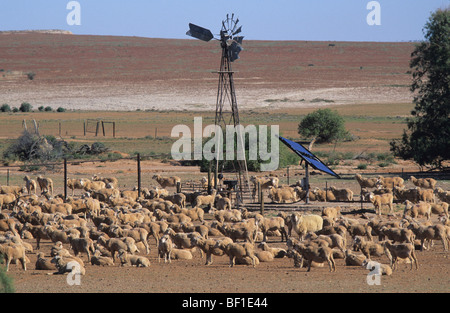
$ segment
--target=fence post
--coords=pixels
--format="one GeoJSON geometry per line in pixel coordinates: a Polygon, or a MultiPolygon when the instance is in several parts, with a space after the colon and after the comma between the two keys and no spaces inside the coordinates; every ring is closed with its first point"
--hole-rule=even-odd
{"type": "Polygon", "coordinates": [[[141,172],[140,155],[138,152],[137,157],[137,163],[138,185],[138,198],[142,197],[141,196],[141,172]]]}
{"type": "Polygon", "coordinates": [[[260,214],[263,215],[264,215],[264,206],[263,191],[259,183],[258,184],[258,189],[260,201],[260,214]]]}
{"type": "Polygon", "coordinates": [[[67,198],[67,160],[68,159],[64,158],[64,199],[66,202],[67,198]]]}
{"type": "Polygon", "coordinates": [[[11,185],[10,184],[10,169],[7,169],[7,186],[11,185]]]}

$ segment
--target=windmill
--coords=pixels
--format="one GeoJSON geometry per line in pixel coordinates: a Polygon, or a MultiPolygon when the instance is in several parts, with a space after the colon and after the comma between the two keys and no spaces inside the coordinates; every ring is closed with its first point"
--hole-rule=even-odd
{"type": "MultiPolygon", "coordinates": [[[[220,68],[218,72],[219,78],[216,106],[215,125],[220,126],[224,131],[227,125],[233,125],[237,130],[236,126],[240,125],[239,115],[233,78],[232,62],[239,59],[239,53],[243,50],[242,46],[243,36],[238,36],[242,30],[242,26],[239,26],[239,19],[234,17],[234,12],[231,16],[227,14],[226,19],[222,21],[222,26],[220,31],[219,38],[215,38],[210,30],[191,23],[189,25],[189,30],[186,34],[192,37],[208,42],[213,39],[220,41],[220,45],[222,49],[220,68]]],[[[241,191],[243,186],[243,179],[242,175],[244,175],[248,185],[248,176],[247,163],[244,156],[244,160],[235,160],[234,162],[238,175],[238,182],[241,191]]],[[[216,157],[216,171],[218,171],[219,161],[216,157]]],[[[243,137],[241,137],[240,143],[244,145],[243,137]]],[[[219,144],[215,147],[219,149],[223,146],[219,144]]],[[[241,151],[245,151],[244,146],[241,151]]],[[[238,192],[238,199],[240,197],[238,192]]]]}

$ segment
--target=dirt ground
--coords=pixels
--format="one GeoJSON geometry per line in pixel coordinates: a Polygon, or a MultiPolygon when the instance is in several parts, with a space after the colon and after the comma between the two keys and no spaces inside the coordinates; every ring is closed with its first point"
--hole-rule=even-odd
{"type": "MultiPolygon", "coordinates": [[[[410,265],[404,263],[390,276],[381,276],[380,285],[368,284],[369,270],[362,267],[346,266],[343,259],[336,259],[337,271],[330,274],[327,264],[321,268],[312,268],[311,273],[305,268],[295,268],[293,259],[285,258],[266,263],[261,263],[255,267],[240,264],[230,269],[228,257],[213,256],[213,265],[204,266],[205,259],[196,251],[192,260],[174,260],[169,264],[158,262],[155,241],[152,236],[149,240],[151,250],[149,255],[138,253],[149,258],[152,265],[148,268],[120,267],[117,261],[115,266],[109,267],[94,266],[89,263],[86,255],[80,255],[86,266],[86,275],[81,277],[81,285],[68,285],[67,275],[47,275],[52,272],[34,270],[37,252],[35,239],[27,240],[35,250],[27,255],[30,260],[26,273],[17,265],[11,265],[9,275],[13,278],[16,291],[23,293],[192,293],[339,293],[415,293],[419,292],[432,293],[446,293],[450,291],[450,253],[444,250],[441,242],[436,242],[430,250],[416,251],[419,264],[419,270],[410,270],[410,265]]],[[[362,222],[375,216],[370,211],[372,207],[369,203],[363,206],[370,210],[361,215],[359,204],[331,203],[312,202],[308,205],[302,203],[292,207],[279,205],[278,210],[265,209],[265,216],[274,216],[281,210],[289,210],[294,209],[309,213],[319,213],[322,207],[341,205],[345,218],[355,218],[362,222]]],[[[181,171],[180,167],[154,161],[146,161],[147,176],[151,176],[150,172],[171,174],[181,171]]],[[[105,176],[114,172],[114,168],[126,168],[130,161],[114,162],[103,168],[105,176]]],[[[273,247],[287,248],[285,242],[281,242],[280,237],[269,237],[268,244],[273,247]]],[[[354,180],[334,181],[340,187],[348,187],[355,191],[357,185],[354,180]]],[[[41,250],[49,259],[52,242],[45,239],[41,244],[41,250]]],[[[99,172],[99,168],[88,163],[82,169],[84,174],[89,175],[99,172]]],[[[186,167],[184,173],[192,178],[202,175],[195,167],[186,167]]],[[[372,258],[385,265],[389,262],[386,256],[372,258]]],[[[448,181],[442,181],[437,184],[448,190],[448,181]]],[[[62,192],[61,185],[57,184],[56,193],[62,192]]],[[[396,218],[401,219],[401,211],[396,211],[396,218]]],[[[211,220],[212,216],[206,213],[205,220],[211,220]]],[[[433,223],[437,222],[437,217],[433,214],[433,223]]],[[[151,181],[146,181],[145,186],[151,185],[151,181]]],[[[79,196],[79,190],[74,196],[79,196]]]]}

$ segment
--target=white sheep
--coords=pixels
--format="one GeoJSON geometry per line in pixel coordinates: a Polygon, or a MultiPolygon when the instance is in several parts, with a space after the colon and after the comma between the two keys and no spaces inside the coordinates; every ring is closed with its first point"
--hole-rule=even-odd
{"type": "Polygon", "coordinates": [[[293,229],[298,235],[301,240],[309,232],[315,232],[321,230],[323,226],[323,219],[321,216],[313,214],[309,215],[302,215],[297,213],[293,213],[291,218],[293,223],[293,229]]]}

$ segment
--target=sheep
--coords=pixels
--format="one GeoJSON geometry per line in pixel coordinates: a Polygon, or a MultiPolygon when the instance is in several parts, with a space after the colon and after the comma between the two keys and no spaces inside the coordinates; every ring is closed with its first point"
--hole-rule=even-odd
{"type": "Polygon", "coordinates": [[[86,209],[85,208],[84,215],[86,219],[86,217],[88,212],[91,216],[95,217],[99,215],[100,213],[101,205],[99,200],[88,197],[88,198],[83,199],[83,203],[86,209]]]}
{"type": "Polygon", "coordinates": [[[9,194],[0,194],[0,213],[4,206],[7,210],[11,205],[11,204],[15,204],[17,200],[17,196],[16,195],[12,193],[7,193],[9,194]]]}
{"type": "Polygon", "coordinates": [[[373,241],[372,234],[372,230],[368,223],[361,224],[359,223],[353,224],[349,223],[349,219],[342,219],[341,224],[346,228],[349,235],[353,238],[357,236],[366,236],[369,241],[373,241]]]}
{"type": "Polygon", "coordinates": [[[136,253],[134,252],[139,252],[138,248],[136,247],[134,239],[128,237],[124,238],[108,238],[104,236],[100,236],[97,240],[97,242],[108,249],[112,256],[114,262],[115,260],[115,254],[121,249],[122,249],[131,253],[132,254],[136,253]]]}
{"type": "Polygon", "coordinates": [[[303,258],[303,259],[307,261],[308,265],[307,273],[311,270],[312,262],[321,263],[328,262],[330,272],[336,271],[336,265],[333,256],[332,249],[326,246],[321,246],[313,244],[309,244],[307,245],[303,243],[296,243],[298,242],[290,244],[296,252],[297,251],[303,258]]]}
{"type": "Polygon", "coordinates": [[[231,200],[227,197],[224,197],[219,194],[216,198],[216,202],[215,205],[218,210],[231,210],[232,208],[231,200]]]}
{"type": "Polygon", "coordinates": [[[220,223],[227,222],[238,222],[242,221],[242,212],[236,209],[230,210],[218,210],[214,208],[212,208],[209,213],[213,214],[215,220],[219,221],[220,223]]]}
{"type": "Polygon", "coordinates": [[[257,232],[258,226],[257,222],[253,219],[248,219],[250,220],[245,220],[241,222],[233,223],[229,223],[219,224],[218,229],[226,236],[230,238],[235,242],[239,239],[241,239],[245,241],[253,244],[256,239],[257,232]]]}
{"type": "Polygon", "coordinates": [[[387,226],[388,228],[391,227],[397,228],[400,227],[400,222],[396,221],[388,221],[382,222],[384,221],[372,219],[366,224],[371,227],[372,231],[373,234],[379,236],[379,241],[381,241],[382,240],[381,231],[380,231],[382,227],[387,226]]]}
{"type": "Polygon", "coordinates": [[[417,187],[416,187],[418,195],[418,200],[421,201],[433,203],[435,203],[435,195],[433,190],[431,189],[425,189],[417,187]]]}
{"type": "Polygon", "coordinates": [[[448,213],[449,204],[445,202],[441,202],[443,203],[435,203],[431,204],[431,213],[437,214],[441,216],[446,216],[448,219],[449,217],[449,211],[448,213]]]}
{"type": "Polygon", "coordinates": [[[49,178],[43,177],[40,174],[36,179],[37,182],[41,191],[41,193],[48,193],[51,195],[53,195],[53,180],[49,178]]]}
{"type": "Polygon", "coordinates": [[[315,233],[311,232],[310,231],[305,238],[309,240],[319,241],[323,243],[326,243],[327,246],[333,249],[333,248],[337,248],[344,253],[346,250],[346,238],[338,234],[322,235],[318,235],[315,233]]]}
{"type": "Polygon", "coordinates": [[[437,196],[439,200],[443,202],[450,203],[450,193],[449,191],[445,191],[441,188],[437,188],[433,190],[436,196],[437,196]]]}
{"type": "Polygon", "coordinates": [[[175,233],[174,229],[168,228],[164,234],[164,235],[168,235],[170,236],[175,247],[180,248],[178,249],[187,248],[193,248],[192,244],[191,243],[191,238],[196,236],[200,236],[200,234],[196,232],[190,233],[175,233]]]}
{"type": "Polygon", "coordinates": [[[411,202],[415,203],[419,201],[419,198],[418,189],[415,188],[411,189],[407,189],[396,187],[395,186],[392,190],[394,196],[394,200],[403,202],[407,200],[411,201],[411,202]]]}
{"type": "Polygon", "coordinates": [[[258,248],[262,249],[263,251],[267,251],[271,253],[272,254],[274,258],[283,258],[287,255],[287,251],[286,250],[282,248],[278,248],[270,247],[269,246],[266,242],[261,242],[258,246],[258,248]]]}
{"type": "Polygon", "coordinates": [[[322,217],[327,217],[335,221],[340,215],[341,208],[339,207],[328,207],[322,209],[322,217]]]}
{"type": "Polygon", "coordinates": [[[26,265],[27,258],[26,255],[26,250],[24,246],[20,244],[17,244],[10,243],[6,244],[0,244],[0,256],[4,256],[3,257],[6,261],[6,272],[10,271],[9,270],[9,266],[11,262],[17,264],[17,261],[20,261],[23,269],[25,271],[27,270],[26,265]]]}
{"type": "Polygon", "coordinates": [[[339,189],[333,186],[331,186],[330,189],[336,199],[336,201],[340,201],[342,202],[349,201],[349,202],[353,201],[353,191],[347,188],[341,189],[339,189]]]}
{"type": "Polygon", "coordinates": [[[212,258],[213,255],[220,256],[224,255],[224,251],[218,248],[217,245],[218,241],[223,241],[226,243],[231,243],[233,242],[231,238],[225,237],[211,239],[207,239],[197,236],[191,238],[191,242],[192,246],[198,247],[200,249],[205,253],[206,259],[205,265],[210,265],[213,263],[212,258]]]}
{"type": "Polygon", "coordinates": [[[167,263],[167,262],[171,263],[171,255],[174,245],[172,241],[171,236],[168,234],[164,234],[166,235],[163,235],[159,242],[158,247],[158,262],[160,262],[160,258],[164,256],[164,262],[167,263]]]}
{"type": "Polygon", "coordinates": [[[384,250],[383,246],[377,243],[375,243],[371,241],[365,241],[363,237],[357,236],[356,236],[353,243],[353,247],[354,251],[358,251],[358,250],[362,252],[366,258],[370,260],[371,255],[372,256],[381,256],[384,254],[384,250]]]}
{"type": "Polygon", "coordinates": [[[72,258],[63,258],[62,256],[56,255],[51,261],[51,263],[55,264],[57,269],[57,272],[52,273],[48,273],[48,275],[56,275],[68,273],[76,274],[81,275],[85,275],[85,269],[84,264],[83,264],[78,260],[80,259],[72,258]]]}
{"type": "Polygon", "coordinates": [[[172,195],[163,196],[162,199],[169,201],[181,207],[181,208],[185,208],[186,206],[186,196],[182,193],[176,193],[172,195]]]}
{"type": "Polygon", "coordinates": [[[411,271],[413,267],[413,261],[415,264],[417,270],[419,266],[414,250],[414,245],[411,243],[403,243],[393,244],[390,240],[386,240],[383,244],[385,251],[386,255],[390,261],[390,265],[393,271],[397,268],[398,258],[406,259],[407,257],[411,263],[411,271]]]}
{"type": "Polygon", "coordinates": [[[179,213],[185,214],[188,217],[193,221],[198,221],[203,222],[204,220],[204,211],[202,208],[198,207],[194,207],[190,209],[188,209],[184,208],[180,210],[179,209],[179,213]]]}
{"type": "Polygon", "coordinates": [[[399,242],[414,243],[415,237],[414,233],[409,229],[383,226],[380,230],[380,236],[383,241],[386,237],[390,240],[394,242],[399,242]]]}
{"type": "Polygon", "coordinates": [[[369,201],[373,204],[378,215],[381,215],[381,207],[384,205],[389,207],[390,213],[393,213],[393,195],[392,193],[388,193],[380,195],[376,195],[371,192],[370,194],[369,192],[369,201]]]}
{"type": "Polygon", "coordinates": [[[25,187],[15,186],[0,186],[0,194],[13,194],[17,197],[21,196],[26,190],[26,188],[25,187]]]}
{"type": "Polygon", "coordinates": [[[361,188],[375,188],[377,187],[378,179],[376,178],[363,178],[361,174],[356,174],[355,177],[361,188]]]}
{"type": "Polygon", "coordinates": [[[348,250],[346,250],[345,253],[345,265],[348,266],[362,266],[366,258],[364,255],[355,254],[348,250]]]}
{"type": "Polygon", "coordinates": [[[295,213],[293,213],[291,217],[293,224],[293,228],[292,228],[298,235],[300,239],[304,239],[302,238],[309,232],[315,232],[321,230],[323,226],[323,219],[321,216],[317,215],[302,215],[295,213]]]}
{"type": "Polygon", "coordinates": [[[22,179],[24,180],[26,184],[26,188],[27,190],[29,195],[33,194],[32,193],[32,191],[35,195],[37,190],[37,185],[36,181],[32,179],[27,175],[22,179]]]}
{"type": "Polygon", "coordinates": [[[114,226],[111,230],[111,231],[110,235],[114,234],[114,236],[119,237],[130,237],[134,239],[136,243],[138,242],[142,242],[146,250],[146,254],[150,254],[150,248],[148,244],[148,239],[149,233],[145,228],[139,227],[135,227],[131,229],[122,229],[122,228],[118,226],[114,226]]]}
{"type": "Polygon", "coordinates": [[[257,258],[254,252],[254,248],[253,244],[247,242],[241,243],[229,243],[222,241],[220,241],[215,245],[219,248],[223,250],[226,255],[228,255],[230,261],[228,266],[233,267],[235,264],[235,258],[242,258],[249,257],[252,261],[253,267],[256,267],[257,258]]]}
{"type": "Polygon", "coordinates": [[[258,185],[260,186],[261,190],[268,189],[272,187],[278,188],[279,180],[277,177],[262,177],[252,176],[251,175],[250,180],[253,184],[252,197],[252,199],[255,199],[257,191],[258,191],[258,185]]]}
{"type": "Polygon", "coordinates": [[[290,187],[272,187],[272,185],[269,189],[269,193],[268,197],[273,201],[271,202],[280,203],[288,203],[300,201],[299,200],[297,196],[297,193],[294,188],[290,187]]]}
{"type": "Polygon", "coordinates": [[[421,246],[420,250],[423,251],[425,241],[428,240],[428,249],[430,243],[433,240],[441,240],[445,251],[449,250],[448,249],[450,239],[447,235],[447,230],[445,226],[441,224],[437,224],[433,226],[424,226],[414,222],[407,226],[409,230],[410,228],[415,235],[415,238],[421,241],[421,246]]]}
{"type": "Polygon", "coordinates": [[[51,260],[46,259],[43,252],[39,252],[37,255],[37,259],[35,265],[35,269],[38,270],[56,270],[56,266],[49,261],[51,260]]]}
{"type": "Polygon", "coordinates": [[[71,236],[69,236],[69,242],[71,247],[74,252],[75,257],[76,256],[80,253],[83,252],[87,254],[88,261],[90,261],[91,257],[91,256],[90,252],[94,253],[95,252],[93,239],[87,238],[74,238],[71,236]]]}
{"type": "Polygon", "coordinates": [[[384,188],[388,188],[393,189],[391,188],[397,187],[404,188],[404,179],[400,177],[384,177],[380,175],[376,177],[379,179],[378,186],[382,186],[384,188]]]}
{"type": "Polygon", "coordinates": [[[215,199],[217,192],[214,188],[211,195],[198,195],[194,201],[193,206],[195,207],[199,207],[203,205],[207,205],[209,207],[207,208],[212,208],[214,205],[215,199]]]}
{"type": "Polygon", "coordinates": [[[172,249],[171,258],[175,260],[192,260],[193,258],[193,251],[197,249],[195,246],[194,248],[190,249],[180,249],[174,248],[172,249]]]}
{"type": "Polygon", "coordinates": [[[72,196],[74,196],[74,193],[75,189],[85,190],[84,189],[87,181],[86,180],[82,178],[81,179],[73,178],[75,179],[70,179],[68,178],[66,182],[67,187],[72,190],[72,196]]]}
{"type": "Polygon", "coordinates": [[[413,218],[418,218],[416,217],[422,216],[427,218],[427,220],[430,220],[431,216],[431,205],[428,203],[420,201],[420,202],[416,204],[412,204],[409,200],[406,200],[404,204],[405,204],[404,213],[403,212],[403,217],[410,216],[413,218]]]}
{"type": "Polygon", "coordinates": [[[323,202],[328,201],[336,201],[336,198],[332,191],[330,190],[324,191],[326,190],[322,190],[316,187],[310,192],[315,196],[317,201],[323,202]]]}
{"type": "Polygon", "coordinates": [[[117,178],[113,177],[106,177],[108,178],[101,177],[97,176],[99,175],[94,175],[92,178],[93,181],[101,181],[105,183],[107,185],[109,184],[111,187],[116,188],[118,187],[119,183],[117,178]]]}
{"type": "Polygon", "coordinates": [[[121,266],[127,266],[146,267],[150,267],[151,264],[149,259],[143,256],[133,255],[129,255],[126,250],[122,249],[121,248],[118,252],[118,256],[121,263],[121,266]]]}
{"type": "Polygon", "coordinates": [[[180,178],[176,176],[168,177],[163,177],[159,175],[154,175],[153,178],[155,180],[159,183],[162,188],[172,187],[176,187],[178,183],[181,183],[181,179],[180,178]]]}
{"type": "Polygon", "coordinates": [[[413,176],[411,176],[410,179],[413,184],[418,187],[423,188],[430,189],[434,190],[437,182],[435,179],[431,178],[420,178],[418,179],[413,176]]]}
{"type": "Polygon", "coordinates": [[[260,217],[262,218],[257,219],[258,223],[258,227],[259,227],[263,234],[263,241],[267,243],[267,234],[269,231],[273,231],[277,230],[280,231],[281,235],[281,241],[283,241],[283,236],[287,242],[287,233],[285,227],[285,222],[283,218],[279,217],[273,217],[269,218],[265,217],[260,217]]]}
{"type": "Polygon", "coordinates": [[[96,249],[90,259],[91,265],[104,266],[113,266],[114,264],[114,262],[112,258],[110,257],[101,255],[101,253],[99,249],[96,249]]]}

